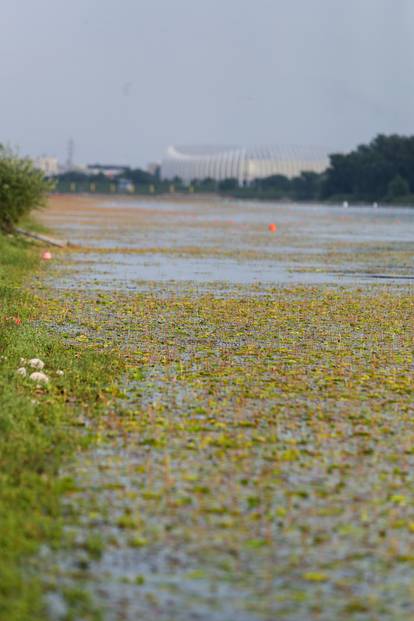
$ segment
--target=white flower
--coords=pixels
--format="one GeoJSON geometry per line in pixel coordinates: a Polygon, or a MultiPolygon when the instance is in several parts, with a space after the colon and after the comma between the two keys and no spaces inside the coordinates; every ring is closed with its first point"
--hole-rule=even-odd
{"type": "Polygon", "coordinates": [[[20,367],[16,372],[23,377],[25,377],[27,376],[27,372],[25,367],[20,367]]]}
{"type": "Polygon", "coordinates": [[[44,367],[45,366],[43,361],[37,358],[32,358],[34,359],[30,359],[28,363],[30,367],[40,370],[42,370],[44,367]]]}
{"type": "Polygon", "coordinates": [[[48,377],[45,373],[41,372],[35,372],[30,375],[30,378],[32,381],[46,384],[49,382],[49,378],[48,377]]]}
{"type": "Polygon", "coordinates": [[[56,375],[61,376],[65,375],[64,374],[64,371],[62,370],[57,370],[56,373],[56,375]]]}

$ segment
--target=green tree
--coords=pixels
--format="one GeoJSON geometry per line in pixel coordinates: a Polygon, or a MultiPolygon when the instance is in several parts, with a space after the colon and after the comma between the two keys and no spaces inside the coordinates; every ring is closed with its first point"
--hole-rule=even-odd
{"type": "Polygon", "coordinates": [[[194,179],[191,181],[191,185],[197,190],[195,191],[210,192],[215,192],[217,188],[217,183],[213,178],[209,177],[202,179],[194,179]]]}
{"type": "Polygon", "coordinates": [[[10,150],[0,146],[0,229],[7,232],[13,231],[15,225],[22,217],[33,209],[41,207],[45,204],[48,191],[52,190],[52,184],[46,180],[42,172],[38,171],[30,160],[19,158],[10,150]]]}
{"type": "Polygon", "coordinates": [[[236,189],[240,186],[239,185],[237,178],[227,178],[218,183],[219,190],[224,191],[231,191],[236,189]]]}
{"type": "Polygon", "coordinates": [[[283,175],[277,174],[260,179],[256,179],[254,183],[255,187],[262,190],[273,190],[288,193],[291,187],[290,179],[283,175]]]}
{"type": "Polygon", "coordinates": [[[388,184],[388,198],[393,199],[400,197],[407,196],[410,192],[410,188],[408,183],[406,179],[400,175],[396,175],[388,184]]]}
{"type": "Polygon", "coordinates": [[[321,175],[312,171],[306,172],[307,171],[300,173],[300,176],[296,177],[291,180],[291,185],[294,197],[299,200],[315,200],[320,197],[321,175]]]}
{"type": "Polygon", "coordinates": [[[158,182],[158,178],[150,173],[141,169],[131,169],[129,168],[122,173],[121,177],[125,178],[138,185],[144,185],[155,184],[158,182]]]}
{"type": "Polygon", "coordinates": [[[367,145],[361,145],[353,151],[347,154],[333,154],[330,158],[330,166],[326,173],[323,184],[322,193],[323,198],[327,198],[337,195],[343,196],[348,195],[356,199],[369,201],[382,199],[388,196],[390,183],[397,177],[401,177],[408,184],[408,188],[414,188],[414,136],[386,135],[379,135],[367,145]]]}

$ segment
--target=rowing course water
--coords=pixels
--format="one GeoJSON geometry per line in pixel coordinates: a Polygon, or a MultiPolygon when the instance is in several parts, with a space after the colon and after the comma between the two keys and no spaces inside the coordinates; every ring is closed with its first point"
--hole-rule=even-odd
{"type": "Polygon", "coordinates": [[[343,207],[212,200],[200,201],[152,201],[134,200],[114,201],[97,199],[74,210],[52,208],[43,215],[43,221],[77,246],[68,265],[67,279],[61,275],[60,281],[63,286],[83,284],[90,286],[128,288],[145,286],[146,282],[182,282],[246,284],[335,283],[352,283],[375,282],[386,278],[399,282],[409,282],[414,275],[414,210],[403,208],[343,207]],[[277,233],[271,233],[267,228],[270,223],[277,224],[277,233]]]}

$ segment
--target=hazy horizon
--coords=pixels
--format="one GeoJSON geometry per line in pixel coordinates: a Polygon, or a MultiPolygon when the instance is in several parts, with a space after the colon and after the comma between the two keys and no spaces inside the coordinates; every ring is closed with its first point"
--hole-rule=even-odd
{"type": "Polygon", "coordinates": [[[3,7],[5,27],[1,42],[0,76],[2,84],[0,141],[18,147],[21,153],[33,156],[44,154],[66,159],[68,138],[75,140],[75,161],[129,164],[144,167],[149,161],[160,160],[168,144],[295,144],[324,146],[330,150],[349,149],[382,133],[412,134],[412,111],[414,104],[414,87],[409,79],[414,67],[414,53],[409,41],[414,29],[414,5],[407,0],[350,0],[345,4],[339,0],[258,0],[254,4],[245,0],[121,0],[116,4],[107,0],[37,0],[17,0],[3,7]]]}

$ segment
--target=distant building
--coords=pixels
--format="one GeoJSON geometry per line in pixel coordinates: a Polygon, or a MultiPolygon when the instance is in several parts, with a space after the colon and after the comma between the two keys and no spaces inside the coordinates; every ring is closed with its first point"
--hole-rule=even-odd
{"type": "Polygon", "coordinates": [[[161,168],[161,164],[158,162],[149,162],[147,166],[147,172],[152,175],[156,177],[158,177],[160,174],[161,168]]]}
{"type": "Polygon", "coordinates": [[[118,165],[112,164],[107,165],[101,164],[90,164],[85,167],[84,173],[91,176],[96,175],[102,174],[109,178],[113,178],[118,176],[124,173],[128,168],[127,166],[118,165]]]}
{"type": "Polygon", "coordinates": [[[167,149],[166,155],[161,164],[161,179],[168,179],[181,178],[184,182],[189,183],[194,179],[204,179],[209,178],[219,181],[228,178],[236,178],[240,184],[251,183],[254,179],[266,177],[277,174],[292,178],[305,171],[321,173],[328,167],[329,161],[327,151],[316,147],[260,147],[250,148],[207,146],[203,147],[176,147],[172,146],[167,149]]]}
{"type": "Polygon", "coordinates": [[[58,159],[53,157],[47,157],[44,156],[33,159],[33,163],[35,168],[43,172],[46,177],[52,177],[58,175],[60,172],[60,167],[58,159]]]}

